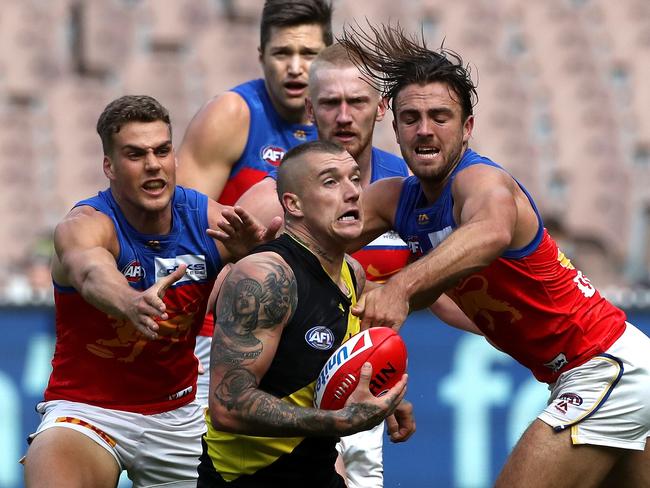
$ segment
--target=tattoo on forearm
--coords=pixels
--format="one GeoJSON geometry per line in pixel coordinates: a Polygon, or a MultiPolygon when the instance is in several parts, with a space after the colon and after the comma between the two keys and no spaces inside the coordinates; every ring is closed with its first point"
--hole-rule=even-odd
{"type": "Polygon", "coordinates": [[[336,422],[333,415],[324,414],[318,422],[314,422],[313,415],[307,414],[307,410],[287,403],[259,389],[254,375],[244,368],[236,368],[227,372],[215,390],[215,398],[229,410],[238,410],[246,417],[250,425],[256,424],[270,428],[281,427],[285,429],[295,429],[296,432],[310,430],[315,432],[330,433],[336,428],[336,422]]]}
{"type": "Polygon", "coordinates": [[[250,372],[243,368],[237,368],[229,371],[225,374],[222,380],[215,390],[215,397],[229,410],[236,408],[240,408],[241,404],[242,396],[245,392],[257,387],[257,382],[255,376],[250,372]]]}

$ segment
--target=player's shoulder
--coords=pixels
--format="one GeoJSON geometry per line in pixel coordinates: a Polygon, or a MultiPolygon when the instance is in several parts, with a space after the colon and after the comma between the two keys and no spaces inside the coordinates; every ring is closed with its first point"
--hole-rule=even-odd
{"type": "Polygon", "coordinates": [[[229,121],[234,124],[241,120],[247,120],[250,114],[250,110],[248,105],[244,99],[239,93],[232,91],[226,91],[210,99],[200,110],[197,115],[197,119],[206,123],[214,121],[229,121]]]}
{"type": "Polygon", "coordinates": [[[404,177],[409,175],[409,169],[404,159],[399,156],[373,146],[372,150],[374,171],[373,174],[376,180],[394,176],[402,176],[404,177]]]}
{"type": "Polygon", "coordinates": [[[232,282],[239,282],[247,279],[256,281],[260,283],[285,283],[285,285],[292,283],[295,285],[296,278],[292,268],[283,258],[279,253],[270,250],[249,254],[232,265],[231,272],[227,278],[232,282]]]}

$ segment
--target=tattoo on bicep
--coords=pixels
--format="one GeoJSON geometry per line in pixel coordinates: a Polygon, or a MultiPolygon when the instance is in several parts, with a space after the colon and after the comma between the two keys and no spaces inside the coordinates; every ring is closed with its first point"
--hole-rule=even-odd
{"type": "Polygon", "coordinates": [[[284,267],[274,263],[269,264],[274,270],[267,275],[264,283],[265,289],[265,294],[263,298],[264,309],[266,316],[266,321],[260,325],[265,326],[272,326],[280,322],[286,317],[288,313],[293,313],[297,303],[297,288],[296,281],[294,276],[288,276],[284,267]]]}
{"type": "Polygon", "coordinates": [[[223,285],[216,308],[216,323],[218,327],[212,349],[211,366],[218,364],[248,364],[256,359],[263,353],[263,343],[256,337],[255,332],[260,329],[271,329],[281,324],[292,315],[297,303],[297,287],[295,277],[287,272],[284,266],[276,263],[264,263],[264,267],[269,269],[263,280],[264,281],[234,272],[229,275],[223,285]]]}

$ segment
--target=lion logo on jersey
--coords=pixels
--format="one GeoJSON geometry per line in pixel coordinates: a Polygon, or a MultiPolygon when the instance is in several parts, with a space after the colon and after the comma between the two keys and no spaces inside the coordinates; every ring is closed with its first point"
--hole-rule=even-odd
{"type": "Polygon", "coordinates": [[[454,290],[455,300],[466,315],[482,330],[486,330],[490,331],[494,330],[496,322],[502,322],[506,321],[512,323],[521,319],[522,315],[520,311],[510,305],[508,302],[496,299],[488,294],[488,282],[483,276],[473,275],[462,281],[454,290]]]}
{"type": "Polygon", "coordinates": [[[129,363],[134,361],[147,347],[155,347],[161,352],[166,352],[175,344],[188,339],[192,331],[195,316],[199,309],[200,298],[185,305],[180,309],[175,309],[168,304],[168,319],[164,321],[158,321],[159,328],[158,332],[159,338],[154,341],[145,338],[128,320],[112,318],[111,325],[115,333],[113,338],[98,339],[94,344],[86,344],[87,350],[93,354],[100,357],[129,363]]]}

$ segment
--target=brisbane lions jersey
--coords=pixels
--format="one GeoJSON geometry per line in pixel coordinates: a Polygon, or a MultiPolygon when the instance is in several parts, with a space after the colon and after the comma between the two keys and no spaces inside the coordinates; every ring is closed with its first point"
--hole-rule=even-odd
{"type": "MultiPolygon", "coordinates": [[[[619,338],[625,329],[625,314],[602,297],[581,271],[577,270],[560,250],[547,232],[531,197],[521,185],[538,217],[539,228],[535,238],[524,248],[507,250],[488,266],[464,278],[447,293],[479,328],[490,342],[530,369],[539,381],[553,383],[563,371],[582,364],[595,355],[603,352],[619,338]]],[[[440,196],[433,204],[427,202],[417,178],[409,177],[404,182],[395,218],[395,227],[399,234],[407,243],[414,257],[418,258],[436,248],[458,226],[453,217],[452,183],[458,173],[471,165],[484,164],[504,170],[500,166],[468,149],[451,175],[440,196]]]]}
{"type": "MultiPolygon", "coordinates": [[[[409,257],[409,249],[396,232],[388,231],[352,255],[361,264],[365,271],[367,279],[378,282],[383,282],[401,269],[407,264],[409,257]]],[[[373,147],[371,158],[371,183],[383,178],[408,176],[408,167],[403,159],[392,154],[373,147]]]]}
{"type": "Polygon", "coordinates": [[[177,186],[172,200],[173,222],[171,233],[164,235],[147,235],[139,233],[128,223],[109,190],[101,192],[95,197],[80,202],[75,206],[89,206],[109,216],[114,224],[120,247],[117,266],[134,290],[144,290],[172,272],[181,264],[187,264],[186,275],[168,289],[164,297],[169,319],[159,322],[159,339],[148,340],[127,320],[111,316],[92,306],[74,288],[55,285],[56,343],[52,364],[53,368],[45,394],[46,401],[59,399],[90,404],[101,407],[145,414],[153,414],[171,410],[190,402],[195,396],[198,365],[194,352],[195,339],[204,317],[208,298],[218,271],[222,266],[216,245],[207,235],[207,197],[193,190],[177,186]]]}
{"type": "Polygon", "coordinates": [[[317,138],[316,128],[312,125],[296,124],[289,123],[282,119],[275,109],[269,97],[263,79],[255,79],[247,82],[230,89],[244,99],[250,110],[250,123],[247,142],[242,155],[232,168],[227,182],[218,201],[223,204],[233,205],[246,190],[265,177],[271,169],[277,167],[287,151],[297,145],[317,138]]]}

